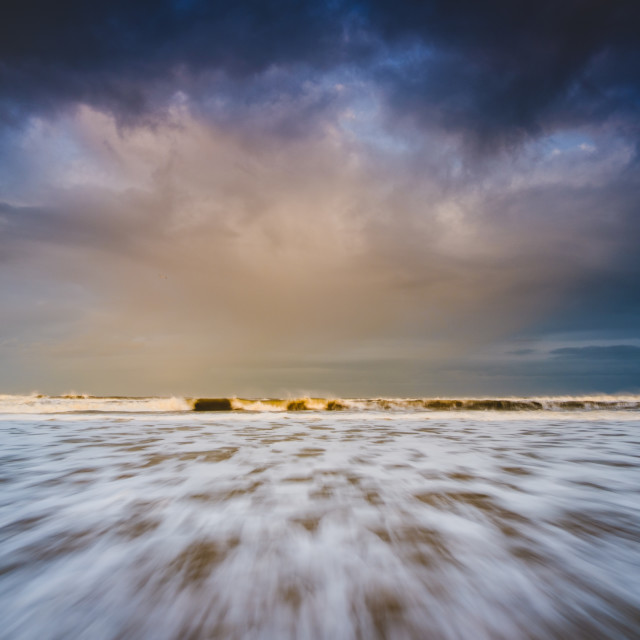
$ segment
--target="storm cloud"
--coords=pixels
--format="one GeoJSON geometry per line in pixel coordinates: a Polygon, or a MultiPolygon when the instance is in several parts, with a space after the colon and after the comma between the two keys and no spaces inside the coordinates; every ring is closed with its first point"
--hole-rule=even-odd
{"type": "MultiPolygon", "coordinates": [[[[524,7],[511,2],[460,2],[143,2],[11,4],[0,31],[0,349],[4,365],[0,378],[7,390],[84,391],[107,393],[275,393],[307,391],[343,394],[531,393],[556,386],[560,393],[575,359],[587,366],[587,376],[571,382],[571,391],[592,390],[603,358],[577,355],[625,344],[626,362],[634,359],[640,318],[638,123],[640,49],[635,36],[640,19],[637,2],[547,1],[524,7]]],[[[637,390],[637,367],[608,365],[607,390],[637,390]]]]}
{"type": "MultiPolygon", "coordinates": [[[[341,70],[373,80],[396,115],[407,115],[421,124],[465,132],[485,141],[512,140],[565,126],[587,124],[616,116],[633,120],[640,95],[637,37],[640,9],[633,1],[567,0],[521,4],[500,0],[481,3],[465,0],[396,3],[379,0],[361,2],[247,1],[239,3],[198,1],[116,2],[11,3],[5,13],[0,35],[0,74],[5,118],[18,118],[25,109],[53,109],[62,104],[82,102],[117,113],[123,119],[138,117],[166,106],[163,101],[177,87],[188,92],[205,74],[217,72],[235,80],[250,80],[277,67],[296,74],[298,88],[311,77],[341,70]]],[[[252,94],[252,100],[269,99],[272,87],[266,86],[252,94]]]]}

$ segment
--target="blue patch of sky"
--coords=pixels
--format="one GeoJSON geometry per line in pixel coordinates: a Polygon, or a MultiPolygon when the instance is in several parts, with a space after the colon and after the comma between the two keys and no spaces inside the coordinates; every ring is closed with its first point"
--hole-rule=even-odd
{"type": "Polygon", "coordinates": [[[343,69],[338,72],[325,76],[321,82],[328,88],[345,94],[345,108],[341,110],[338,120],[338,125],[344,133],[363,144],[384,152],[399,154],[412,150],[414,146],[413,142],[405,136],[394,134],[385,128],[381,106],[380,97],[375,85],[370,79],[356,70],[348,69],[343,69]]]}
{"type": "Polygon", "coordinates": [[[593,139],[585,132],[580,130],[567,130],[557,132],[549,136],[542,138],[538,142],[550,154],[564,153],[570,151],[580,150],[585,151],[595,150],[596,146],[593,139]]]}

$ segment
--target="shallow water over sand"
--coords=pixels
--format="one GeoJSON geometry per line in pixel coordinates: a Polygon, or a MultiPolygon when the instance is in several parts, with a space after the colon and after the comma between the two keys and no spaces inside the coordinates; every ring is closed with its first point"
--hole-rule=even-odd
{"type": "Polygon", "coordinates": [[[636,412],[384,412],[299,413],[0,415],[0,637],[15,639],[215,638],[406,639],[635,638],[640,634],[640,415],[636,412]]]}

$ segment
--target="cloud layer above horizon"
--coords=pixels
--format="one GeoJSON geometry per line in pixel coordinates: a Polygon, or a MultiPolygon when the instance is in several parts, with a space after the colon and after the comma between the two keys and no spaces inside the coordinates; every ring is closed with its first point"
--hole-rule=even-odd
{"type": "Polygon", "coordinates": [[[640,73],[640,4],[631,1],[547,0],[526,6],[506,1],[223,2],[222,1],[11,3],[0,29],[0,384],[3,391],[118,393],[404,395],[517,394],[640,391],[640,73]]]}

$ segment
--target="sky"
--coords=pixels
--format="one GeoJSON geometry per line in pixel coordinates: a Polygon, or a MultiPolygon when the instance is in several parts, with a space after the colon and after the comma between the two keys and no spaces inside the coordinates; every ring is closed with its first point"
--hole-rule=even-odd
{"type": "Polygon", "coordinates": [[[390,396],[517,395],[640,392],[640,11],[637,0],[423,0],[255,0],[230,2],[193,0],[8,1],[0,25],[0,392],[124,394],[390,396]]]}

